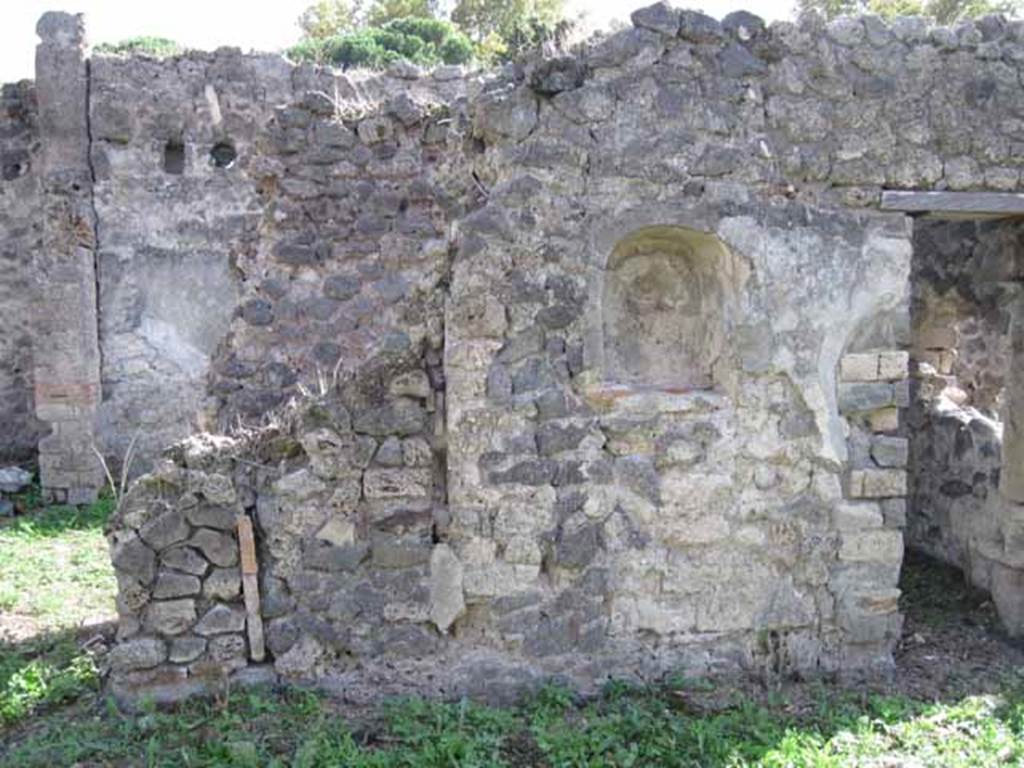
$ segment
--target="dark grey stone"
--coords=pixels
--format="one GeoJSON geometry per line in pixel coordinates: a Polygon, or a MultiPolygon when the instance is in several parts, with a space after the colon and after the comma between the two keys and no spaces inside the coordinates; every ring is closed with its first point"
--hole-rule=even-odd
{"type": "Polygon", "coordinates": [[[405,537],[397,538],[386,536],[379,536],[374,539],[372,547],[372,566],[379,568],[406,568],[425,564],[429,562],[433,544],[429,540],[405,537]]]}
{"type": "Polygon", "coordinates": [[[392,436],[384,440],[378,448],[374,457],[375,462],[386,467],[397,467],[403,465],[402,443],[396,438],[392,436]]]}
{"type": "Polygon", "coordinates": [[[364,434],[379,436],[395,435],[400,436],[410,436],[425,431],[427,420],[427,413],[418,401],[402,398],[381,406],[368,408],[356,413],[353,418],[353,429],[364,434]]]}
{"type": "Polygon", "coordinates": [[[200,551],[206,559],[215,565],[225,567],[234,565],[238,559],[238,546],[233,536],[212,529],[204,528],[198,530],[189,541],[189,545],[200,551]]]}
{"type": "Polygon", "coordinates": [[[330,572],[343,571],[351,571],[360,565],[367,557],[369,553],[369,546],[363,542],[340,546],[335,546],[317,542],[310,542],[307,546],[304,553],[304,564],[311,569],[330,572]]]}
{"type": "Polygon", "coordinates": [[[153,597],[157,599],[184,597],[198,594],[201,586],[199,578],[193,575],[184,574],[172,571],[164,571],[158,574],[153,591],[153,597]]]}
{"type": "Polygon", "coordinates": [[[228,601],[236,599],[241,593],[241,578],[239,568],[216,568],[204,579],[202,587],[203,596],[207,598],[228,601]]]}
{"type": "Polygon", "coordinates": [[[230,606],[223,604],[216,604],[206,612],[196,625],[194,630],[198,635],[205,636],[233,632],[238,632],[244,629],[246,616],[244,608],[237,606],[230,606]]]}
{"type": "Polygon", "coordinates": [[[565,56],[546,60],[538,64],[530,74],[529,82],[531,87],[535,92],[546,95],[551,95],[579,88],[585,80],[586,72],[584,65],[574,56],[565,56]]]}
{"type": "Polygon", "coordinates": [[[151,602],[145,609],[143,627],[149,631],[164,635],[177,635],[189,629],[195,624],[196,617],[195,599],[176,599],[172,600],[151,602]]]}
{"type": "Polygon", "coordinates": [[[561,425],[553,423],[547,423],[539,426],[536,435],[537,445],[539,453],[544,456],[548,456],[577,448],[590,431],[588,428],[574,425],[561,425]]]}
{"type": "Polygon", "coordinates": [[[652,5],[632,11],[630,18],[635,27],[644,28],[672,37],[676,37],[680,29],[680,13],[666,2],[659,2],[652,5]]]}
{"type": "Polygon", "coordinates": [[[185,516],[191,524],[197,527],[210,528],[227,531],[234,530],[237,520],[238,511],[227,507],[204,504],[198,504],[185,511],[185,516]]]}
{"type": "Polygon", "coordinates": [[[299,628],[293,618],[288,617],[270,620],[266,626],[266,644],[271,653],[278,656],[289,650],[297,640],[299,635],[299,628]]]}
{"type": "Polygon", "coordinates": [[[488,398],[496,402],[501,403],[508,402],[512,395],[512,380],[506,367],[498,363],[491,366],[488,372],[486,383],[486,391],[488,398]]]}
{"type": "Polygon", "coordinates": [[[149,584],[155,576],[156,554],[141,540],[133,536],[126,541],[117,543],[112,546],[112,562],[115,569],[120,572],[136,579],[143,584],[149,584]]]}
{"type": "Polygon", "coordinates": [[[701,12],[687,9],[679,11],[679,36],[685,40],[696,43],[714,43],[719,42],[725,38],[725,32],[721,24],[713,18],[701,12]]]}
{"type": "Polygon", "coordinates": [[[882,382],[872,382],[870,383],[845,383],[839,385],[838,399],[839,411],[844,414],[875,410],[892,405],[895,401],[892,384],[882,382]]]}
{"type": "Polygon", "coordinates": [[[555,545],[555,559],[558,565],[563,567],[582,569],[590,563],[603,547],[603,539],[600,525],[595,524],[583,527],[570,533],[564,532],[558,536],[555,545]]]}
{"type": "Polygon", "coordinates": [[[167,659],[173,663],[188,663],[197,659],[205,652],[207,643],[206,639],[194,636],[175,637],[171,642],[167,659]]]}
{"type": "Polygon", "coordinates": [[[258,326],[264,326],[269,325],[273,322],[274,316],[272,304],[268,300],[256,298],[249,301],[242,305],[240,312],[242,318],[251,325],[258,326]]]}
{"type": "Polygon", "coordinates": [[[194,575],[201,576],[206,573],[209,566],[208,562],[194,550],[188,547],[176,547],[161,553],[160,561],[163,566],[194,575]]]}
{"type": "Polygon", "coordinates": [[[111,670],[116,673],[122,673],[156,667],[167,659],[167,647],[163,640],[151,637],[139,637],[119,643],[111,649],[107,656],[107,660],[111,670]]]}
{"type": "Polygon", "coordinates": [[[544,460],[529,460],[520,462],[503,472],[491,472],[488,480],[493,484],[518,484],[534,486],[549,485],[554,481],[558,466],[556,462],[544,458],[544,460]]]}
{"type": "Polygon", "coordinates": [[[728,14],[721,20],[722,29],[744,42],[760,35],[765,29],[765,23],[763,19],[747,11],[739,10],[728,14]]]}
{"type": "Polygon", "coordinates": [[[872,439],[870,450],[871,456],[878,465],[884,467],[906,467],[908,459],[908,442],[906,438],[879,435],[872,439]]]}
{"type": "Polygon", "coordinates": [[[720,52],[718,59],[724,75],[736,78],[764,74],[767,70],[765,63],[758,59],[745,47],[737,43],[732,43],[720,52]]]}
{"type": "Polygon", "coordinates": [[[142,527],[139,533],[140,538],[154,550],[159,551],[184,540],[188,537],[190,530],[183,514],[177,510],[170,510],[160,515],[142,527]]]}

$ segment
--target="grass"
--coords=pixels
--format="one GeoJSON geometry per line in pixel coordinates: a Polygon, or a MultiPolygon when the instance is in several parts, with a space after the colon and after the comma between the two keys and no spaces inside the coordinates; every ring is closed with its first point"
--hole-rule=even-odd
{"type": "Polygon", "coordinates": [[[740,702],[723,712],[701,716],[680,711],[669,688],[612,688],[597,699],[583,705],[565,688],[547,687],[516,709],[497,709],[466,702],[446,703],[403,700],[385,705],[371,727],[356,731],[334,712],[330,702],[308,691],[244,690],[221,702],[192,702],[170,711],[151,710],[131,717],[99,705],[70,719],[56,713],[41,720],[1,761],[4,766],[103,765],[176,766],[338,766],[365,768],[465,766],[670,766],[708,768],[742,766],[950,766],[1020,765],[1024,760],[1024,700],[1016,688],[999,697],[971,697],[952,704],[928,704],[898,697],[839,695],[822,687],[816,711],[808,715],[786,715],[784,700],[769,706],[740,702]]]}
{"type": "Polygon", "coordinates": [[[30,618],[50,629],[72,626],[86,619],[113,614],[116,587],[109,559],[109,552],[102,528],[113,507],[112,499],[105,498],[87,507],[53,507],[37,509],[0,526],[0,612],[30,618]]]}
{"type": "MultiPolygon", "coordinates": [[[[548,685],[513,708],[494,708],[467,702],[393,701],[353,719],[353,713],[310,691],[291,688],[234,690],[213,701],[192,701],[172,709],[122,713],[99,692],[98,662],[76,640],[74,628],[80,620],[112,606],[113,583],[101,532],[110,502],[88,508],[40,510],[0,528],[0,583],[18,583],[8,603],[40,624],[42,634],[0,647],[0,766],[24,768],[35,766],[341,766],[356,768],[501,767],[677,766],[689,768],[881,766],[977,766],[1024,765],[1024,675],[1008,673],[998,694],[938,696],[933,700],[844,689],[819,683],[752,694],[716,689],[713,682],[670,676],[664,685],[642,687],[612,681],[598,697],[585,700],[565,688],[548,685]]],[[[914,603],[916,620],[942,626],[943,595],[967,611],[976,601],[942,571],[929,571],[927,563],[913,563],[903,584],[914,603]]]]}
{"type": "Polygon", "coordinates": [[[40,707],[58,705],[99,689],[99,675],[94,657],[76,642],[75,633],[81,622],[113,617],[116,586],[102,529],[113,505],[107,498],[87,507],[43,507],[36,486],[14,500],[28,514],[0,523],[0,724],[16,723],[40,707]]]}

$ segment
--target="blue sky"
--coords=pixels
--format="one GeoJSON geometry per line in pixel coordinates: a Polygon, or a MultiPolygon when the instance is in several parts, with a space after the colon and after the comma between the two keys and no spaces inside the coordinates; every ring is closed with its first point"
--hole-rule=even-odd
{"type": "MultiPolygon", "coordinates": [[[[113,0],[79,0],[75,2],[56,0],[4,0],[0,20],[0,82],[8,82],[32,76],[36,20],[46,9],[85,13],[90,43],[111,42],[134,36],[148,34],[172,38],[190,47],[210,49],[223,45],[234,45],[245,49],[278,50],[292,44],[298,37],[297,18],[311,0],[270,0],[264,4],[250,0],[137,0],[128,2],[113,0]]],[[[589,25],[600,28],[614,18],[627,19],[630,12],[651,0],[569,0],[570,13],[584,13],[589,25]]],[[[790,17],[794,0],[712,0],[701,4],[700,9],[718,18],[741,7],[770,20],[790,17]]]]}

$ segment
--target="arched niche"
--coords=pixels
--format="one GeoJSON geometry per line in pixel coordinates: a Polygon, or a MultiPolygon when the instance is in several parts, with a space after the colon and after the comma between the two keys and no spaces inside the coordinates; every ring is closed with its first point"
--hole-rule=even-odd
{"type": "Polygon", "coordinates": [[[605,383],[636,387],[678,390],[708,390],[718,384],[739,277],[730,253],[719,239],[707,233],[681,227],[657,226],[638,229],[618,242],[609,257],[602,282],[601,325],[603,376],[605,383]]]}

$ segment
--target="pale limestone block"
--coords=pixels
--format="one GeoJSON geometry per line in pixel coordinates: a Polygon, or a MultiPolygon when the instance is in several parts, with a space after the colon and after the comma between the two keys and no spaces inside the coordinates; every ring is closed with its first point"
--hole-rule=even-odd
{"type": "Polygon", "coordinates": [[[881,353],[878,358],[878,378],[885,380],[900,380],[908,377],[909,373],[909,352],[902,350],[896,351],[889,351],[881,353]]]}
{"type": "Polygon", "coordinates": [[[355,537],[355,525],[349,520],[342,517],[332,517],[326,522],[316,534],[316,538],[327,542],[335,546],[342,546],[354,543],[355,537]]]}
{"type": "Polygon", "coordinates": [[[861,502],[859,503],[843,503],[834,508],[832,514],[832,528],[841,531],[856,531],[870,529],[877,529],[883,526],[883,516],[878,504],[873,502],[861,502]]]}
{"type": "Polygon", "coordinates": [[[846,382],[867,382],[879,380],[879,355],[875,353],[856,353],[844,355],[840,360],[840,380],[846,382]]]}
{"type": "Polygon", "coordinates": [[[418,469],[414,468],[394,469],[373,468],[366,470],[363,476],[363,489],[366,499],[385,498],[420,497],[429,495],[432,491],[433,485],[431,469],[418,469]]]}
{"type": "Polygon", "coordinates": [[[904,469],[866,469],[864,470],[853,470],[850,475],[850,498],[878,498],[899,497],[907,495],[907,475],[904,469]]]}
{"type": "Polygon", "coordinates": [[[888,407],[871,412],[868,416],[868,423],[871,430],[876,433],[883,433],[897,430],[899,426],[899,409],[895,407],[888,407]]]}
{"type": "Polygon", "coordinates": [[[839,553],[839,560],[846,562],[900,562],[903,555],[903,538],[902,533],[896,530],[882,529],[869,531],[849,532],[843,532],[839,553]]]}

